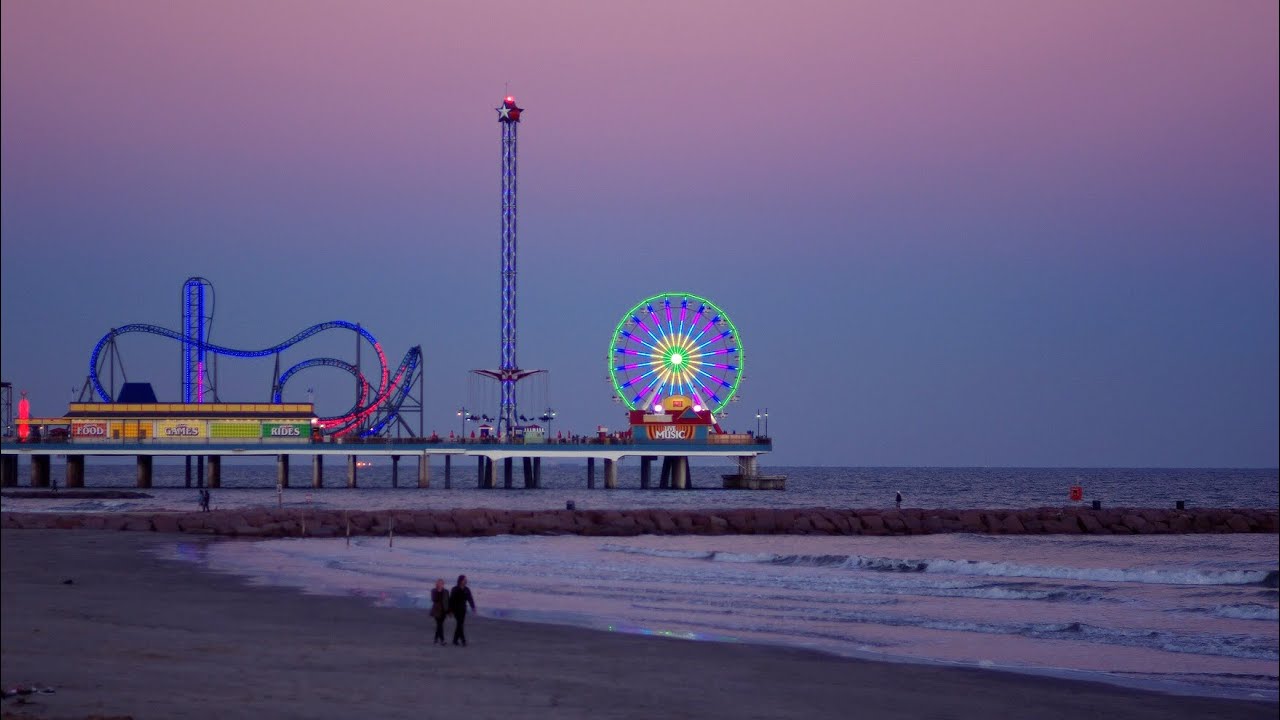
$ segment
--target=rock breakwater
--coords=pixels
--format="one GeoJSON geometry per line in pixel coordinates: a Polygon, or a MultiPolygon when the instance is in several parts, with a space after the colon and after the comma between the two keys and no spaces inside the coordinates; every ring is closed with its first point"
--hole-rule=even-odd
{"type": "Polygon", "coordinates": [[[942,533],[1046,534],[1280,533],[1280,512],[1267,509],[1198,509],[1176,510],[1142,508],[1104,509],[1046,507],[1020,510],[972,509],[893,510],[816,508],[802,509],[663,510],[557,510],[535,511],[484,509],[369,511],[273,509],[243,509],[206,512],[84,513],[34,512],[2,512],[0,526],[6,529],[84,529],[140,531],[246,537],[335,537],[347,535],[391,535],[452,537],[506,535],[579,535],[590,536],[780,534],[823,535],[918,535],[942,533]]]}

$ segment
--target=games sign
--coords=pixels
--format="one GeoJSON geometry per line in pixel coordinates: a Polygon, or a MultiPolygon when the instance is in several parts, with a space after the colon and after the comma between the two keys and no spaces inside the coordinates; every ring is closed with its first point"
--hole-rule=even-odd
{"type": "Polygon", "coordinates": [[[206,438],[206,423],[197,421],[179,421],[169,420],[167,421],[156,421],[155,426],[155,438],[159,440],[188,440],[206,438]]]}

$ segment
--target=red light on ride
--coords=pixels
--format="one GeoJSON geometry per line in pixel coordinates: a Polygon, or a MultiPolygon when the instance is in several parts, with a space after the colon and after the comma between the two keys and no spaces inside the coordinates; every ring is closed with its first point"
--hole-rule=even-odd
{"type": "Polygon", "coordinates": [[[512,96],[508,96],[505,98],[505,102],[509,104],[514,104],[514,99],[512,96]]]}
{"type": "MultiPolygon", "coordinates": [[[[30,405],[25,392],[22,392],[18,406],[18,417],[20,421],[30,419],[30,405]]],[[[29,425],[25,422],[19,422],[18,427],[18,434],[20,441],[24,441],[29,437],[30,431],[29,425]]]]}

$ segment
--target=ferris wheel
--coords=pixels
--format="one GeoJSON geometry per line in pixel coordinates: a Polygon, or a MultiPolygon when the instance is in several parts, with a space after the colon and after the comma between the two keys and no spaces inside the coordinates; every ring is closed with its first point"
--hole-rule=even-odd
{"type": "Polygon", "coordinates": [[[695,404],[717,413],[734,397],[742,378],[744,357],[737,329],[724,311],[709,300],[689,293],[668,292],[642,300],[624,314],[614,331],[609,353],[609,373],[617,398],[631,410],[655,407],[666,396],[681,395],[691,398],[695,404]]]}

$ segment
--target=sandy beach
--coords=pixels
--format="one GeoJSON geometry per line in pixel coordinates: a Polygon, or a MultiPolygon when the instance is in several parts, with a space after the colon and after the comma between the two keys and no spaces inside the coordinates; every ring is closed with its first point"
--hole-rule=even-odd
{"type": "Polygon", "coordinates": [[[405,717],[710,718],[1085,718],[1273,718],[1275,704],[1162,695],[1085,682],[980,670],[851,660],[777,647],[687,641],[473,617],[468,621],[469,648],[431,646],[430,618],[422,611],[378,608],[359,598],[306,596],[292,590],[252,586],[235,577],[204,572],[192,566],[156,558],[148,549],[183,541],[196,553],[203,540],[141,533],[6,529],[2,534],[3,607],[1,684],[5,687],[39,683],[57,691],[4,701],[5,717],[82,718],[96,715],[147,718],[393,718],[405,717]]]}

